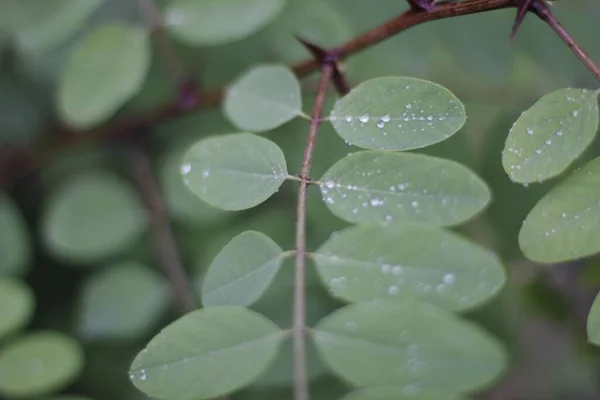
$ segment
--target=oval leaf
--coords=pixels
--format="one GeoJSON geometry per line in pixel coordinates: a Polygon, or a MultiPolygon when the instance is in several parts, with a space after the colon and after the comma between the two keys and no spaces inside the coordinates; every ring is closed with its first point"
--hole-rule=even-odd
{"type": "Polygon", "coordinates": [[[600,293],[595,299],[590,310],[589,315],[587,321],[587,329],[588,341],[600,347],[600,293]]]}
{"type": "Polygon", "coordinates": [[[268,287],[279,270],[284,258],[283,250],[269,237],[259,232],[249,231],[240,234],[231,240],[216,257],[209,268],[203,282],[202,289],[202,302],[205,307],[210,307],[224,305],[248,306],[258,300],[268,287]]]}
{"type": "Polygon", "coordinates": [[[146,220],[142,205],[138,200],[132,188],[123,181],[108,173],[93,172],[78,175],[72,178],[56,191],[50,199],[47,206],[43,229],[44,239],[47,247],[55,254],[66,259],[88,261],[100,259],[113,254],[127,247],[142,233],[146,226],[146,220]]]}
{"type": "Polygon", "coordinates": [[[95,275],[89,278],[83,288],[80,299],[79,331],[86,337],[90,339],[106,338],[111,339],[134,339],[148,332],[164,313],[169,303],[169,294],[167,285],[164,279],[147,267],[134,262],[123,262],[103,269],[95,275]]]}
{"type": "Polygon", "coordinates": [[[253,67],[227,89],[224,102],[224,111],[231,122],[241,130],[260,132],[273,129],[301,114],[302,100],[299,81],[287,67],[275,65],[253,67]]]}
{"type": "Polygon", "coordinates": [[[599,124],[598,107],[598,92],[581,89],[560,89],[543,97],[528,110],[524,112],[514,124],[508,136],[502,156],[503,167],[513,182],[528,183],[545,180],[560,174],[575,160],[582,154],[592,141],[595,136],[599,124]]]}
{"type": "Polygon", "coordinates": [[[314,255],[319,274],[334,295],[348,301],[357,302],[375,299],[396,299],[400,301],[410,298],[431,303],[446,309],[456,311],[475,307],[498,293],[505,283],[506,275],[498,258],[491,252],[453,233],[433,228],[397,226],[384,228],[369,226],[358,226],[345,229],[331,236],[314,255]]]}
{"type": "Polygon", "coordinates": [[[439,391],[423,389],[421,383],[414,383],[406,386],[389,386],[363,389],[354,391],[348,394],[339,400],[462,400],[458,395],[443,393],[439,391]]]}
{"type": "Polygon", "coordinates": [[[398,77],[382,77],[367,81],[357,86],[347,95],[337,102],[331,114],[331,121],[338,134],[352,145],[373,150],[406,150],[424,147],[447,139],[462,127],[466,119],[464,106],[450,91],[434,83],[414,78],[398,77]]]}
{"type": "Polygon", "coordinates": [[[340,160],[327,171],[319,183],[323,199],[331,211],[340,218],[353,223],[386,224],[394,222],[417,222],[423,224],[439,226],[450,226],[466,221],[481,211],[490,200],[490,191],[482,180],[467,168],[453,161],[419,154],[360,151],[352,154],[340,160]]]}
{"type": "Polygon", "coordinates": [[[434,306],[412,301],[396,302],[378,300],[348,306],[340,309],[324,319],[311,332],[323,359],[337,375],[357,386],[403,386],[418,382],[425,388],[442,390],[457,393],[481,388],[491,383],[504,369],[506,362],[504,350],[498,342],[476,326],[434,306]]]}
{"type": "Polygon", "coordinates": [[[24,220],[18,209],[14,203],[8,196],[0,194],[0,255],[0,276],[5,275],[18,275],[24,273],[28,267],[30,259],[30,241],[24,220]]]}
{"type": "Polygon", "coordinates": [[[600,158],[596,158],[555,187],[540,200],[530,212],[523,223],[519,235],[519,245],[525,256],[534,261],[548,263],[554,263],[577,259],[591,255],[600,251],[600,242],[598,238],[600,234],[600,187],[598,183],[600,179],[600,158]]]}
{"type": "Polygon", "coordinates": [[[83,366],[83,352],[79,344],[69,337],[57,332],[39,332],[22,337],[2,349],[0,353],[0,393],[8,397],[33,397],[51,393],[66,387],[77,377],[83,366]]]}
{"type": "Polygon", "coordinates": [[[151,61],[151,52],[148,34],[140,27],[113,24],[101,26],[86,37],[73,52],[67,62],[58,90],[58,109],[65,121],[77,128],[86,128],[101,123],[109,118],[141,88],[151,61]]]}
{"type": "Polygon", "coordinates": [[[274,360],[284,334],[275,324],[255,312],[233,306],[224,306],[194,311],[184,316],[163,329],[134,360],[131,368],[130,377],[135,386],[150,396],[162,399],[199,400],[219,397],[245,386],[257,379],[274,360]]]}
{"type": "Polygon", "coordinates": [[[165,21],[170,31],[183,41],[193,45],[219,45],[245,38],[258,30],[276,17],[282,10],[285,4],[285,0],[173,0],[166,11],[165,21]]]}
{"type": "Polygon", "coordinates": [[[191,147],[184,158],[181,172],[184,177],[184,181],[191,190],[204,201],[215,207],[227,210],[240,210],[253,207],[263,202],[276,192],[287,177],[287,169],[283,152],[276,144],[266,139],[247,133],[221,135],[201,140],[191,147]]]}
{"type": "Polygon", "coordinates": [[[34,297],[32,290],[22,282],[7,278],[0,278],[0,339],[24,327],[29,321],[33,313],[35,304],[34,297]]]}

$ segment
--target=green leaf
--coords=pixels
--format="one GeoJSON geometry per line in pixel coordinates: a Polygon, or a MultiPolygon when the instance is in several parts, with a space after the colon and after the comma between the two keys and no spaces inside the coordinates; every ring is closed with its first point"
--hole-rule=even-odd
{"type": "Polygon", "coordinates": [[[24,327],[30,320],[34,311],[35,303],[34,295],[32,291],[27,285],[22,282],[8,278],[0,278],[0,339],[24,327]]]}
{"type": "Polygon", "coordinates": [[[55,392],[70,385],[78,376],[83,366],[83,351],[78,343],[66,335],[56,332],[47,331],[34,333],[21,337],[0,350],[0,393],[8,397],[28,397],[39,396],[55,392]]]}
{"type": "Polygon", "coordinates": [[[275,324],[255,312],[232,306],[223,306],[194,311],[184,316],[163,329],[134,360],[130,372],[130,377],[135,386],[147,394],[161,399],[196,400],[209,399],[225,395],[258,379],[275,358],[284,334],[275,324]]]}
{"type": "Polygon", "coordinates": [[[575,172],[545,195],[528,214],[519,233],[519,245],[525,256],[531,260],[544,263],[554,263],[572,260],[592,255],[600,251],[600,243],[598,239],[600,232],[600,188],[598,184],[600,178],[600,158],[596,158],[581,169],[575,172]]]}
{"type": "Polygon", "coordinates": [[[90,172],[74,176],[55,191],[47,204],[43,224],[43,238],[48,249],[58,256],[73,261],[93,261],[115,254],[131,245],[146,228],[146,219],[142,204],[138,200],[132,188],[125,182],[109,173],[101,172],[90,172]]]}
{"type": "Polygon", "coordinates": [[[227,88],[223,107],[226,115],[235,126],[242,130],[261,132],[273,129],[301,114],[302,100],[299,82],[295,75],[286,67],[278,65],[263,65],[254,67],[245,73],[236,81],[227,88]]]}
{"type": "Polygon", "coordinates": [[[469,169],[453,161],[419,154],[360,151],[343,158],[335,164],[324,174],[319,183],[324,201],[333,213],[344,220],[355,223],[381,224],[414,222],[438,226],[450,226],[466,221],[481,211],[490,200],[490,192],[485,183],[469,169]]]}
{"type": "Polygon", "coordinates": [[[449,394],[434,390],[423,389],[421,384],[417,383],[404,386],[391,386],[360,389],[352,392],[338,400],[460,400],[461,398],[457,395],[449,394]]]}
{"type": "Polygon", "coordinates": [[[587,323],[587,331],[588,341],[600,347],[600,295],[597,295],[592,305],[588,316],[587,323]]]}
{"type": "Polygon", "coordinates": [[[414,301],[396,302],[378,300],[345,306],[321,321],[311,333],[324,360],[336,374],[356,386],[403,386],[419,382],[423,388],[443,390],[452,393],[464,392],[485,387],[498,377],[506,363],[506,356],[500,343],[475,325],[434,306],[414,301]]]}
{"type": "Polygon", "coordinates": [[[560,174],[585,151],[595,137],[599,125],[598,106],[598,92],[581,89],[560,89],[543,97],[520,116],[513,126],[507,138],[502,157],[503,166],[512,181],[523,183],[529,183],[546,180],[560,174]]]}
{"type": "Polygon", "coordinates": [[[425,147],[448,138],[458,131],[463,125],[466,119],[464,106],[450,91],[436,84],[415,78],[395,77],[382,77],[367,81],[359,85],[337,103],[331,113],[331,121],[338,134],[352,145],[373,150],[407,150],[425,147]]]}
{"type": "Polygon", "coordinates": [[[58,110],[63,119],[75,128],[86,128],[96,125],[110,118],[122,106],[140,90],[151,62],[151,50],[148,35],[141,27],[118,24],[102,26],[91,32],[78,46],[67,61],[58,89],[58,110]]]}
{"type": "Polygon", "coordinates": [[[456,311],[475,307],[497,294],[506,282],[506,274],[498,258],[491,252],[472,242],[465,239],[454,233],[435,228],[400,226],[383,228],[372,226],[356,226],[339,231],[321,246],[314,256],[319,274],[334,295],[348,301],[357,302],[375,299],[388,299],[404,301],[408,298],[431,303],[446,309],[456,311]]]}
{"type": "Polygon", "coordinates": [[[102,4],[103,0],[46,0],[42,2],[35,0],[1,0],[2,8],[22,23],[15,27],[13,34],[20,49],[29,54],[39,54],[46,53],[62,43],[81,28],[96,9],[102,4]]]}
{"type": "Polygon", "coordinates": [[[165,22],[169,30],[181,40],[192,45],[220,45],[242,39],[253,34],[280,14],[285,4],[285,0],[173,0],[166,11],[165,22]]]}
{"type": "Polygon", "coordinates": [[[22,274],[27,270],[30,259],[31,245],[25,222],[14,202],[6,195],[0,194],[0,276],[7,275],[17,275],[22,274]]]}
{"type": "Polygon", "coordinates": [[[202,287],[202,302],[205,308],[224,305],[249,306],[261,297],[268,287],[279,270],[284,258],[283,250],[269,237],[259,232],[249,231],[240,234],[231,240],[216,257],[207,271],[202,287]]]}
{"type": "Polygon", "coordinates": [[[133,262],[122,262],[103,269],[86,281],[80,296],[79,330],[87,339],[134,339],[148,332],[157,323],[169,304],[169,293],[167,284],[163,278],[146,266],[133,262]]]}
{"type": "Polygon", "coordinates": [[[179,221],[186,224],[208,225],[216,222],[220,220],[224,220],[233,215],[233,213],[229,213],[209,205],[191,192],[182,180],[181,173],[181,165],[184,153],[187,148],[182,148],[178,147],[168,152],[162,161],[160,172],[160,181],[165,203],[168,208],[170,213],[179,221]]]}
{"type": "Polygon", "coordinates": [[[80,396],[76,396],[64,395],[66,396],[62,396],[46,397],[38,400],[93,400],[92,398],[80,396]]]}
{"type": "Polygon", "coordinates": [[[181,172],[188,187],[199,197],[210,205],[226,210],[241,210],[253,207],[263,202],[276,192],[287,177],[287,169],[283,152],[276,144],[266,139],[247,133],[238,133],[221,135],[201,140],[196,143],[188,150],[181,168],[181,172]]]}

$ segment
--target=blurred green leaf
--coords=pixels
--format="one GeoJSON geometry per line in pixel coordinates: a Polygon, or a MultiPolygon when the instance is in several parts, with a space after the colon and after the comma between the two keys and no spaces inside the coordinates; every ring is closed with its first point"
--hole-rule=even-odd
{"type": "Polygon", "coordinates": [[[503,167],[513,181],[521,183],[530,183],[551,178],[561,173],[576,159],[581,155],[590,144],[596,135],[599,121],[598,110],[598,92],[581,89],[560,89],[543,97],[520,116],[513,126],[507,138],[502,157],[503,167]]]}
{"type": "Polygon", "coordinates": [[[31,245],[25,222],[14,202],[6,195],[0,194],[0,276],[7,275],[21,275],[29,268],[29,264],[31,257],[31,245]]]}
{"type": "Polygon", "coordinates": [[[131,368],[130,377],[135,386],[151,396],[163,399],[196,400],[215,398],[224,395],[249,384],[258,378],[271,363],[277,354],[284,333],[275,324],[258,314],[243,308],[228,306],[222,306],[195,311],[184,316],[163,329],[134,360],[131,368]]]}
{"type": "Polygon", "coordinates": [[[147,32],[140,27],[116,23],[101,26],[87,35],[71,54],[64,69],[57,93],[57,104],[61,117],[74,128],[87,128],[101,123],[108,119],[141,89],[151,62],[151,48],[147,32]]]}
{"type": "Polygon", "coordinates": [[[170,300],[170,293],[165,280],[147,266],[132,262],[120,262],[104,268],[86,281],[82,289],[79,299],[79,315],[78,328],[81,334],[88,339],[113,339],[120,340],[135,339],[152,329],[166,310],[170,300]]]}
{"type": "Polygon", "coordinates": [[[240,129],[255,132],[260,132],[273,129],[301,114],[302,100],[299,82],[295,75],[286,67],[278,65],[262,65],[251,68],[228,87],[225,96],[223,107],[225,113],[233,124],[240,129]]]}
{"type": "Polygon", "coordinates": [[[588,341],[596,345],[600,346],[600,295],[597,295],[593,303],[588,315],[587,324],[587,331],[588,341]]]}
{"type": "Polygon", "coordinates": [[[226,210],[241,210],[253,207],[265,201],[276,192],[287,177],[286,162],[282,151],[275,143],[255,135],[247,133],[237,133],[221,135],[201,140],[189,148],[181,168],[184,181],[192,192],[211,205],[226,210]]]}
{"type": "Polygon", "coordinates": [[[91,398],[82,396],[78,396],[64,395],[65,396],[44,397],[46,398],[38,399],[39,400],[94,400],[91,398]]]}
{"type": "Polygon", "coordinates": [[[367,151],[360,151],[343,158],[330,168],[321,179],[319,183],[324,201],[332,212],[339,217],[352,223],[385,224],[400,222],[405,223],[416,222],[429,225],[442,226],[454,225],[466,221],[481,211],[490,200],[491,194],[486,184],[480,178],[467,168],[453,161],[420,154],[367,151]]]}
{"type": "MultiPolygon", "coordinates": [[[[89,172],[74,176],[57,188],[47,202],[43,224],[43,238],[46,246],[56,256],[69,260],[84,262],[95,261],[117,253],[133,243],[140,235],[146,227],[146,219],[142,204],[138,200],[134,191],[126,182],[106,172],[89,172]]],[[[76,264],[81,267],[86,264],[76,264]]]]}
{"type": "MultiPolygon", "coordinates": [[[[9,14],[5,16],[12,19],[13,34],[20,49],[29,54],[41,54],[49,52],[61,44],[72,35],[82,28],[92,13],[102,4],[103,0],[45,0],[41,2],[37,0],[0,0],[0,8],[9,14]]],[[[4,22],[0,16],[0,26],[4,22]]]]}
{"type": "Polygon", "coordinates": [[[285,0],[173,0],[169,5],[165,14],[165,22],[168,28],[176,37],[185,42],[194,45],[220,45],[230,42],[239,40],[251,35],[257,31],[280,14],[285,4],[285,0]]]}
{"type": "Polygon", "coordinates": [[[435,228],[396,226],[384,228],[369,226],[358,226],[339,231],[320,247],[314,255],[318,270],[324,282],[336,296],[348,301],[355,302],[377,299],[393,299],[404,302],[407,298],[427,302],[449,310],[456,311],[472,308],[488,300],[499,292],[506,282],[506,275],[500,262],[494,254],[454,233],[435,228]]]}
{"type": "Polygon", "coordinates": [[[0,393],[8,397],[29,397],[46,395],[66,387],[74,381],[79,374],[84,364],[83,351],[78,343],[70,337],[57,332],[47,331],[32,333],[17,339],[0,350],[0,393]]]}
{"type": "Polygon", "coordinates": [[[202,302],[205,308],[224,305],[247,306],[255,302],[265,291],[271,283],[281,266],[284,257],[283,250],[269,237],[259,232],[251,231],[245,231],[231,240],[216,257],[209,268],[202,285],[202,302]]]}
{"type": "Polygon", "coordinates": [[[332,124],[339,135],[352,145],[373,150],[407,150],[424,147],[444,140],[456,133],[463,125],[466,119],[464,106],[450,91],[434,83],[414,78],[396,77],[382,77],[367,81],[354,88],[350,93],[337,102],[330,116],[332,124]]]}
{"type": "Polygon", "coordinates": [[[500,375],[507,361],[503,348],[498,341],[476,326],[434,306],[414,301],[394,302],[378,300],[347,306],[335,312],[320,322],[311,333],[325,361],[335,373],[357,386],[403,386],[416,383],[424,389],[437,389],[456,393],[482,388],[490,384],[500,375]]]}
{"type": "Polygon", "coordinates": [[[338,400],[460,400],[459,395],[445,394],[439,391],[426,390],[422,389],[420,384],[411,384],[406,386],[392,386],[361,389],[352,392],[338,400]]]}
{"type": "Polygon", "coordinates": [[[581,169],[575,172],[554,188],[539,201],[526,217],[519,233],[519,244],[525,256],[534,261],[546,263],[554,263],[577,259],[594,254],[600,251],[600,243],[598,239],[600,232],[600,187],[598,183],[600,176],[600,158],[596,158],[581,169]]]}
{"type": "Polygon", "coordinates": [[[8,335],[23,328],[29,321],[33,314],[35,306],[35,300],[33,292],[26,284],[20,281],[9,278],[4,278],[0,277],[0,340],[8,335]]]}

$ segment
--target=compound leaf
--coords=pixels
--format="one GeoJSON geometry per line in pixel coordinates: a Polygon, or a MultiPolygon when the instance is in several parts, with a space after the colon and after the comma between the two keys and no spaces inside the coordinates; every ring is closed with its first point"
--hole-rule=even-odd
{"type": "Polygon", "coordinates": [[[87,128],[98,124],[108,119],[140,89],[144,81],[151,62],[151,48],[147,32],[140,27],[117,24],[108,24],[100,27],[93,31],[81,42],[68,59],[58,89],[58,109],[65,121],[77,128],[87,128]]]}
{"type": "Polygon", "coordinates": [[[407,150],[425,147],[449,138],[461,128],[466,120],[465,109],[461,102],[448,90],[434,83],[414,78],[398,77],[382,77],[367,81],[357,86],[347,95],[337,102],[331,113],[331,121],[338,134],[352,145],[373,150],[407,150]]]}
{"type": "Polygon", "coordinates": [[[287,169],[283,152],[275,143],[261,137],[247,133],[237,133],[221,135],[201,140],[190,147],[184,158],[184,162],[181,168],[184,181],[191,190],[204,201],[213,206],[226,210],[240,210],[253,207],[263,202],[276,192],[287,177],[287,169]]]}
{"type": "Polygon", "coordinates": [[[283,261],[283,250],[269,237],[259,232],[251,231],[246,231],[233,238],[221,251],[216,257],[210,266],[204,279],[202,287],[202,302],[205,307],[225,305],[248,306],[258,300],[268,287],[279,270],[283,261]]]}
{"type": "Polygon", "coordinates": [[[543,97],[520,116],[513,126],[507,138],[502,156],[503,167],[513,182],[528,183],[549,179],[560,174],[575,160],[579,157],[590,144],[595,136],[599,125],[598,106],[598,92],[581,89],[560,89],[543,97]]]}
{"type": "Polygon", "coordinates": [[[452,393],[460,393],[481,388],[491,383],[504,370],[507,358],[501,344],[475,325],[434,306],[415,301],[394,302],[381,300],[352,304],[338,310],[318,323],[311,333],[324,360],[335,373],[355,386],[405,386],[419,381],[424,388],[442,390],[452,393]]]}
{"type": "Polygon", "coordinates": [[[55,255],[71,260],[92,261],[115,254],[133,243],[146,228],[146,216],[134,190],[125,182],[109,173],[101,172],[87,172],[73,177],[56,190],[48,202],[43,223],[43,237],[46,245],[55,255]]]}
{"type": "Polygon", "coordinates": [[[600,187],[598,183],[600,179],[600,158],[596,158],[581,169],[575,172],[545,195],[530,212],[523,223],[519,235],[519,245],[525,256],[534,261],[546,263],[554,263],[581,258],[600,252],[600,243],[598,239],[600,232],[600,187]]]}
{"type": "Polygon", "coordinates": [[[301,114],[302,100],[298,78],[286,67],[278,65],[263,65],[251,69],[244,74],[227,89],[224,102],[224,112],[233,124],[240,129],[255,132],[260,132],[273,129],[301,114]]]}
{"type": "Polygon", "coordinates": [[[9,278],[4,278],[0,277],[0,339],[22,328],[28,323],[32,316],[34,310],[35,302],[33,291],[27,285],[20,281],[9,278]]]}
{"type": "Polygon", "coordinates": [[[319,248],[314,256],[319,274],[334,295],[348,301],[356,302],[380,299],[404,301],[408,298],[430,303],[449,310],[456,311],[475,307],[498,293],[505,283],[506,275],[498,258],[491,252],[453,233],[434,228],[402,226],[392,226],[384,228],[373,226],[356,226],[337,232],[319,248]]]}
{"type": "Polygon", "coordinates": [[[131,366],[130,377],[135,386],[150,396],[162,399],[199,400],[219,397],[245,386],[258,379],[276,357],[284,333],[275,324],[255,312],[242,308],[230,306],[221,306],[194,311],[182,317],[163,329],[161,333],[152,339],[144,350],[138,354],[131,366]]]}
{"type": "Polygon", "coordinates": [[[183,41],[192,45],[220,45],[242,39],[253,34],[280,14],[286,2],[285,0],[173,0],[166,10],[165,21],[170,31],[183,41]]]}
{"type": "Polygon", "coordinates": [[[3,348],[0,354],[0,393],[10,398],[34,397],[52,393],[68,386],[79,374],[83,366],[83,351],[81,347],[74,339],[57,332],[47,331],[34,333],[21,337],[3,348]]]}
{"type": "Polygon", "coordinates": [[[450,226],[466,221],[481,211],[490,200],[490,192],[485,183],[469,169],[453,161],[420,154],[380,152],[376,151],[361,151],[349,155],[336,163],[326,172],[319,183],[323,199],[331,211],[340,218],[353,223],[386,224],[397,222],[407,223],[414,222],[438,226],[450,226]]]}
{"type": "Polygon", "coordinates": [[[80,298],[79,330],[87,339],[134,339],[147,332],[165,312],[169,302],[169,292],[166,283],[163,278],[146,266],[133,262],[122,262],[103,269],[88,279],[83,288],[80,298]]]}

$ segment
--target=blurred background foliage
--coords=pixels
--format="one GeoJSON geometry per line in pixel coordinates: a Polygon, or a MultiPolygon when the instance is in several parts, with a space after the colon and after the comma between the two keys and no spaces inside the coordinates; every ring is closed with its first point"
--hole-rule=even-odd
{"type": "MultiPolygon", "coordinates": [[[[142,198],[137,190],[127,153],[119,142],[78,140],[76,145],[52,146],[67,141],[67,125],[58,112],[58,89],[72,50],[97,27],[116,22],[145,26],[136,0],[0,0],[0,152],[4,192],[0,198],[0,398],[45,398],[80,400],[145,399],[128,381],[127,372],[132,358],[161,327],[178,317],[172,293],[157,256],[142,198]],[[43,340],[39,369],[11,364],[6,354],[26,342],[43,340]],[[18,165],[5,163],[10,153],[33,149],[38,168],[24,173],[18,165]],[[32,375],[18,375],[18,367],[32,375]]],[[[481,399],[600,399],[600,354],[585,342],[585,317],[600,282],[597,256],[566,265],[539,266],[525,260],[517,245],[517,233],[530,208],[562,177],[526,187],[511,183],[501,166],[501,153],[509,128],[522,112],[547,92],[567,86],[597,88],[598,83],[547,26],[529,15],[512,45],[507,41],[515,10],[504,10],[423,24],[348,59],[343,65],[352,86],[370,78],[393,75],[421,77],[450,88],[466,105],[468,122],[453,138],[421,151],[465,163],[486,180],[495,196],[492,205],[459,231],[499,253],[511,277],[501,296],[468,315],[506,343],[512,355],[510,371],[481,399]]],[[[271,200],[252,210],[237,213],[219,211],[202,203],[185,188],[179,176],[181,154],[192,142],[209,135],[236,131],[218,108],[197,111],[137,133],[145,138],[183,262],[197,296],[205,270],[221,247],[240,232],[250,229],[264,232],[285,249],[294,248],[295,186],[286,184],[271,200]]],[[[288,0],[282,13],[268,25],[244,39],[219,46],[194,46],[171,37],[186,72],[208,90],[220,88],[257,63],[271,61],[288,63],[306,60],[308,53],[292,38],[295,34],[326,47],[337,45],[408,9],[405,1],[393,0],[288,0]]],[[[557,17],[596,61],[600,61],[598,0],[561,0],[552,3],[557,17]]],[[[154,52],[144,81],[128,101],[105,119],[127,118],[171,101],[176,89],[154,52]]],[[[286,349],[274,367],[257,383],[231,399],[290,399],[291,349],[286,349]]],[[[265,297],[253,307],[283,327],[290,325],[292,268],[286,264],[265,297]]],[[[333,232],[347,225],[328,211],[314,186],[309,195],[308,248],[315,249],[333,232]]],[[[308,123],[298,118],[265,135],[284,149],[290,174],[299,172],[308,123]]],[[[352,150],[325,124],[319,132],[312,175],[318,177],[333,163],[352,150]]],[[[313,351],[310,358],[313,399],[332,399],[347,390],[342,383],[330,376],[313,351]]],[[[312,324],[339,306],[320,285],[312,266],[309,275],[308,322],[312,324]]],[[[317,81],[313,75],[303,81],[306,110],[311,110],[317,81]]],[[[600,153],[597,140],[568,172],[600,153]]],[[[118,60],[106,60],[101,50],[93,56],[110,66],[118,60]]],[[[94,101],[95,92],[88,92],[80,101],[94,101]]],[[[337,97],[330,95],[326,109],[330,109],[337,97]]],[[[90,73],[81,82],[97,79],[90,73]]],[[[112,72],[118,82],[119,67],[112,72]]]]}

